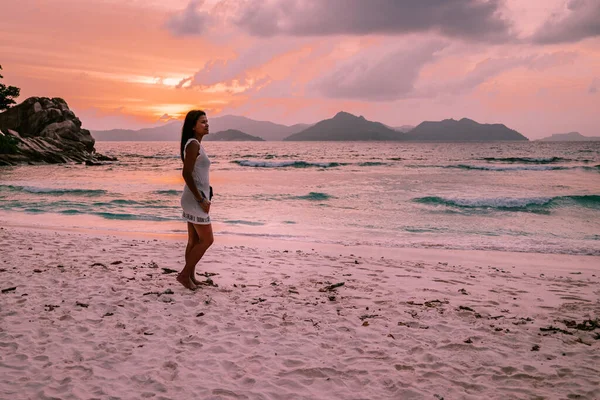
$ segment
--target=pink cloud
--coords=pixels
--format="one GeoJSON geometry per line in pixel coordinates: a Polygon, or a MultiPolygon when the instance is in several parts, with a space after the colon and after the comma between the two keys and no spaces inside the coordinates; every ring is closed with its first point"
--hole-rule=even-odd
{"type": "Polygon", "coordinates": [[[390,49],[388,45],[371,49],[357,54],[310,84],[311,89],[328,97],[333,98],[356,99],[378,101],[387,101],[409,96],[412,92],[420,70],[425,64],[435,59],[435,54],[446,46],[442,41],[433,41],[415,46],[390,49]]]}
{"type": "Polygon", "coordinates": [[[600,85],[600,79],[594,79],[588,89],[588,93],[594,95],[598,92],[598,88],[600,85]]]}

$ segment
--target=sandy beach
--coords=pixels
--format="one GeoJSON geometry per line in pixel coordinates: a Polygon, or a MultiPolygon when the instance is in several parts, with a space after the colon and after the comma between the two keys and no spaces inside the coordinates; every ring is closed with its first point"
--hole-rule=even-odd
{"type": "Polygon", "coordinates": [[[194,293],[177,284],[173,270],[180,270],[185,239],[118,236],[1,225],[0,290],[0,399],[508,399],[600,399],[600,266],[599,257],[397,249],[358,248],[275,241],[251,242],[219,236],[197,269],[207,284],[194,293]]]}

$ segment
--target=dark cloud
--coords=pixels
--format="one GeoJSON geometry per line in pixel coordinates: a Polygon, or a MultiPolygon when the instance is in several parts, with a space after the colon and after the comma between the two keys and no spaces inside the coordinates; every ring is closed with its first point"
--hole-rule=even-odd
{"type": "Polygon", "coordinates": [[[600,0],[570,0],[567,4],[567,13],[563,15],[554,15],[539,28],[533,35],[533,41],[542,44],[549,44],[571,42],[576,42],[586,38],[600,36],[600,0]]]}
{"type": "Polygon", "coordinates": [[[476,40],[502,40],[509,37],[510,24],[498,14],[503,0],[340,0],[261,0],[246,3],[240,10],[235,23],[251,34],[258,36],[268,36],[283,35],[300,36],[386,34],[398,34],[433,31],[438,32],[445,36],[466,38],[476,40]]]}
{"type": "Polygon", "coordinates": [[[204,3],[200,0],[192,0],[185,9],[180,12],[173,15],[167,20],[166,25],[167,29],[176,36],[195,35],[200,35],[204,33],[208,24],[210,23],[210,16],[208,13],[199,11],[199,7],[204,3]]]}
{"type": "Polygon", "coordinates": [[[408,96],[413,90],[414,84],[422,67],[435,58],[435,53],[446,46],[439,42],[431,42],[418,46],[411,50],[399,49],[391,51],[384,47],[366,52],[361,52],[332,71],[309,85],[309,90],[314,91],[331,98],[338,98],[380,101],[387,101],[394,100],[408,96]]]}

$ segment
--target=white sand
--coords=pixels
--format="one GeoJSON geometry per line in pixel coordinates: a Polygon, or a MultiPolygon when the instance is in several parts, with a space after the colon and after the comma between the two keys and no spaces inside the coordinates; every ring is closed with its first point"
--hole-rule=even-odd
{"type": "Polygon", "coordinates": [[[583,321],[600,317],[600,259],[591,257],[539,256],[523,254],[398,250],[381,253],[381,249],[304,245],[281,242],[246,246],[232,245],[231,238],[219,237],[197,270],[213,272],[218,287],[205,287],[194,293],[177,284],[174,274],[163,274],[162,268],[180,269],[185,243],[180,240],[157,240],[5,227],[0,230],[0,289],[17,288],[0,294],[0,399],[13,399],[417,399],[600,399],[600,329],[585,331],[567,327],[563,320],[583,321]],[[339,281],[345,285],[327,293],[318,290],[339,281]],[[541,332],[551,325],[563,332],[541,332]]]}

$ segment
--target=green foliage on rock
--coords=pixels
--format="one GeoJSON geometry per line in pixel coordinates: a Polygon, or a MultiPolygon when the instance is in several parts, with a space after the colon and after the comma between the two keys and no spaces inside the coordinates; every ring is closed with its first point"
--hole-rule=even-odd
{"type": "MultiPolygon", "coordinates": [[[[0,84],[0,112],[7,109],[16,103],[14,99],[20,96],[20,88],[13,86],[7,86],[1,83],[0,84]]],[[[3,77],[0,73],[0,79],[3,79],[3,77]]],[[[0,70],[2,70],[2,66],[0,64],[0,70]]]]}
{"type": "Polygon", "coordinates": [[[18,149],[17,145],[18,143],[18,139],[13,136],[6,135],[0,134],[0,154],[14,154],[18,153],[18,149]]]}

